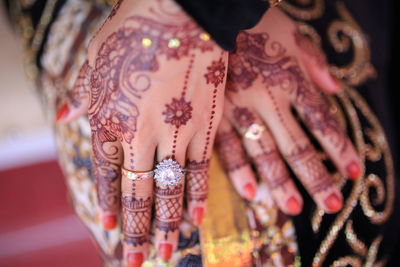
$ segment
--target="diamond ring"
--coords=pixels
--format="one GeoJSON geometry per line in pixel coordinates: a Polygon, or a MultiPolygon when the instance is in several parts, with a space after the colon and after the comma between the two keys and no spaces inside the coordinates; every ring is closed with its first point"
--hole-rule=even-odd
{"type": "Polygon", "coordinates": [[[154,171],[133,171],[126,169],[122,167],[122,169],[121,171],[123,176],[127,177],[130,180],[141,180],[149,178],[153,178],[154,174],[154,171]]]}
{"type": "Polygon", "coordinates": [[[166,186],[172,186],[178,184],[182,178],[184,174],[184,171],[178,162],[170,158],[169,159],[165,159],[160,162],[156,165],[155,174],[154,178],[159,185],[166,186]]]}
{"type": "Polygon", "coordinates": [[[244,134],[244,137],[253,140],[258,140],[261,136],[265,128],[264,126],[256,123],[253,123],[247,128],[244,134]]]}

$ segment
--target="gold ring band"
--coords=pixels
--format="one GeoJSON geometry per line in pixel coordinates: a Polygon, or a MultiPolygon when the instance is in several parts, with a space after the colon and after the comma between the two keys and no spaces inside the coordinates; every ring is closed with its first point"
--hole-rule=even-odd
{"type": "Polygon", "coordinates": [[[126,177],[131,180],[142,180],[155,177],[154,176],[154,172],[153,170],[147,171],[133,171],[126,169],[122,167],[122,175],[126,177]]]}

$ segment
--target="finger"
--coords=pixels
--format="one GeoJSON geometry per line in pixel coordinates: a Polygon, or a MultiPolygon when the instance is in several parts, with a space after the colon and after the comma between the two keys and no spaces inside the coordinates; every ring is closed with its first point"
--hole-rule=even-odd
{"type": "Polygon", "coordinates": [[[119,209],[120,189],[120,176],[121,174],[120,167],[122,163],[122,147],[115,136],[103,128],[98,129],[92,129],[93,164],[93,173],[97,190],[100,216],[104,228],[108,230],[115,228],[117,221],[117,213],[119,209]]]}
{"type": "Polygon", "coordinates": [[[155,144],[148,140],[141,142],[136,142],[132,144],[124,144],[124,164],[125,168],[122,172],[122,209],[123,243],[123,250],[124,260],[128,266],[140,266],[148,256],[149,252],[149,238],[151,222],[151,215],[153,199],[153,178],[154,174],[151,170],[153,166],[155,151],[155,144]],[[128,167],[131,171],[127,171],[128,167]]]}
{"type": "Polygon", "coordinates": [[[301,55],[302,62],[308,74],[313,82],[320,88],[324,90],[329,93],[337,93],[341,91],[343,87],[340,81],[330,73],[328,63],[325,55],[322,50],[307,37],[300,33],[301,32],[296,31],[294,35],[296,44],[301,51],[299,54],[301,55]]]}
{"type": "Polygon", "coordinates": [[[171,164],[172,159],[180,165],[180,168],[184,168],[186,147],[187,147],[188,141],[184,141],[178,142],[178,145],[172,145],[172,143],[163,141],[157,148],[157,152],[158,170],[156,170],[154,191],[155,203],[155,245],[159,257],[165,261],[169,261],[174,250],[176,250],[179,236],[179,228],[183,212],[183,197],[185,181],[184,177],[176,180],[174,179],[179,176],[179,171],[174,171],[173,168],[160,168],[160,164],[163,164],[163,160],[169,159],[171,164]],[[157,179],[157,171],[160,170],[160,179],[157,179]],[[171,180],[171,184],[162,183],[171,180]],[[175,146],[172,153],[170,148],[175,146]]]}
{"type": "Polygon", "coordinates": [[[209,165],[216,132],[214,129],[212,120],[214,119],[215,115],[211,115],[211,121],[210,126],[197,132],[193,137],[189,144],[187,152],[186,173],[186,196],[188,212],[195,225],[200,226],[202,222],[203,216],[206,210],[206,204],[208,191],[209,165]]]}
{"type": "Polygon", "coordinates": [[[272,133],[281,153],[296,175],[317,204],[328,213],[334,213],[341,209],[342,205],[342,196],[339,189],[335,186],[334,181],[305,134],[293,116],[288,112],[280,111],[280,115],[261,113],[262,117],[267,124],[275,126],[269,128],[272,133]]]}
{"type": "Polygon", "coordinates": [[[254,199],[257,189],[257,184],[255,176],[251,168],[249,160],[242,146],[241,141],[228,120],[223,118],[218,128],[215,141],[217,150],[219,154],[223,168],[225,169],[236,191],[244,198],[250,200],[254,199]]]}
{"type": "Polygon", "coordinates": [[[82,65],[74,86],[71,91],[67,94],[67,98],[59,108],[57,113],[56,120],[59,122],[65,123],[73,120],[85,114],[88,110],[89,103],[90,83],[90,79],[92,70],[87,61],[82,65]]]}
{"type": "Polygon", "coordinates": [[[330,106],[321,93],[315,90],[309,90],[309,94],[300,105],[295,106],[300,116],[310,130],[330,157],[337,168],[343,175],[356,180],[361,174],[361,165],[359,157],[352,143],[343,130],[335,116],[334,113],[336,109],[330,106]]]}
{"type": "Polygon", "coordinates": [[[295,215],[301,212],[303,202],[300,194],[294,184],[290,176],[286,166],[276,146],[273,138],[261,119],[256,113],[245,107],[236,107],[232,108],[231,117],[232,121],[238,132],[241,132],[244,137],[242,142],[247,153],[252,159],[261,178],[265,180],[272,195],[275,201],[281,210],[288,214],[295,215]]]}

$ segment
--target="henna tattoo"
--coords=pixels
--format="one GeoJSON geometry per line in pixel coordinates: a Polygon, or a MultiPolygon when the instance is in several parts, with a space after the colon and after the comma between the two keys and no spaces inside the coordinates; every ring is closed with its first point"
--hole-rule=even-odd
{"type": "Polygon", "coordinates": [[[92,70],[88,63],[88,61],[85,61],[80,70],[74,86],[74,89],[68,92],[68,95],[72,106],[77,107],[79,107],[82,103],[82,98],[87,97],[89,97],[90,85],[90,75],[92,70]]]}
{"type": "Polygon", "coordinates": [[[182,211],[182,197],[184,189],[184,184],[179,184],[175,186],[159,186],[156,184],[154,189],[155,197],[155,224],[157,228],[165,232],[166,237],[169,231],[173,232],[177,230],[179,226],[181,221],[182,211]]]}
{"type": "Polygon", "coordinates": [[[234,131],[228,131],[226,132],[217,133],[215,141],[216,142],[216,146],[219,152],[222,163],[227,172],[231,172],[235,171],[239,169],[248,164],[248,160],[239,139],[234,131]]]}
{"type": "Polygon", "coordinates": [[[318,155],[312,146],[313,145],[309,144],[302,147],[298,147],[285,157],[293,170],[301,177],[308,191],[313,195],[325,191],[333,186],[331,177],[322,163],[318,155]]]}
{"type": "Polygon", "coordinates": [[[235,106],[235,108],[233,110],[233,117],[235,121],[241,128],[246,129],[252,124],[255,122],[255,115],[249,109],[245,107],[241,107],[235,106]]]}
{"type": "Polygon", "coordinates": [[[225,63],[222,58],[223,54],[222,52],[218,61],[213,61],[209,67],[207,67],[208,73],[204,76],[208,85],[209,82],[214,85],[211,110],[210,119],[208,127],[206,134],[205,146],[203,151],[202,162],[205,162],[208,155],[210,142],[210,138],[211,132],[213,128],[215,113],[216,105],[216,101],[218,90],[219,85],[224,83],[225,73],[226,72],[225,63]]]}
{"type": "Polygon", "coordinates": [[[327,66],[327,60],[325,54],[318,48],[316,44],[315,44],[307,37],[304,34],[300,33],[298,30],[294,32],[294,38],[297,45],[303,52],[312,57],[315,59],[319,67],[324,68],[328,67],[327,66]]]}
{"type": "Polygon", "coordinates": [[[208,66],[207,68],[208,72],[203,76],[206,78],[206,82],[207,84],[211,83],[212,84],[216,87],[218,87],[219,84],[223,83],[225,75],[225,64],[221,57],[218,61],[212,61],[211,66],[208,66]]]}
{"type": "Polygon", "coordinates": [[[279,153],[276,149],[274,149],[269,151],[265,151],[262,153],[253,157],[253,161],[256,166],[258,171],[260,175],[266,182],[270,190],[275,190],[280,188],[285,190],[285,184],[289,182],[290,178],[289,174],[285,165],[279,153]]]}
{"type": "Polygon", "coordinates": [[[152,205],[152,201],[151,196],[145,199],[137,198],[133,194],[133,196],[122,196],[123,219],[124,241],[134,246],[141,245],[148,242],[148,236],[150,228],[151,210],[152,205]]]}
{"type": "Polygon", "coordinates": [[[114,6],[108,18],[109,19],[110,19],[115,16],[115,15],[119,9],[123,1],[124,0],[118,0],[118,1],[114,6]]]}
{"type": "Polygon", "coordinates": [[[186,171],[187,169],[186,178],[186,196],[189,201],[204,201],[207,199],[208,187],[208,175],[209,161],[204,161],[198,162],[194,160],[192,161],[188,161],[186,165],[186,171]]]}
{"type": "MultiPolygon", "coordinates": [[[[89,117],[93,129],[101,135],[106,131],[116,136],[118,140],[131,144],[136,130],[137,121],[140,114],[137,103],[151,86],[151,80],[148,73],[159,71],[159,56],[165,56],[169,59],[179,59],[188,55],[190,51],[196,49],[205,50],[204,43],[210,43],[202,40],[197,36],[202,32],[194,22],[188,21],[181,25],[163,24],[152,19],[139,16],[134,16],[127,19],[123,26],[110,35],[100,47],[90,79],[90,94],[91,98],[89,110],[89,117]],[[172,36],[180,39],[180,47],[169,48],[168,44],[172,36]]],[[[183,116],[178,121],[176,115],[166,120],[178,125],[185,124],[191,116],[191,103],[183,100],[184,92],[178,104],[183,104],[184,112],[183,116]]],[[[177,107],[175,101],[169,108],[177,107]]],[[[190,62],[190,70],[193,63],[193,57],[190,62]]],[[[187,78],[186,78],[184,90],[187,85],[187,78]]],[[[207,50],[213,49],[209,46],[207,50]]],[[[98,147],[102,146],[101,142],[98,147]]]]}
{"type": "Polygon", "coordinates": [[[195,58],[195,54],[192,54],[189,63],[187,70],[185,74],[185,77],[181,94],[181,98],[178,100],[174,98],[172,100],[172,104],[166,105],[166,110],[162,114],[166,116],[165,123],[169,123],[175,126],[176,128],[173,136],[173,140],[171,156],[174,160],[175,156],[177,139],[179,131],[180,126],[185,125],[191,119],[192,115],[192,109],[191,102],[186,102],[184,98],[187,90],[188,82],[195,58]]]}
{"type": "MultiPolygon", "coordinates": [[[[286,124],[281,114],[280,108],[274,99],[274,95],[272,91],[273,86],[279,88],[288,94],[293,101],[294,106],[298,109],[300,114],[308,127],[312,130],[329,137],[330,142],[344,151],[347,143],[347,139],[341,130],[338,122],[330,112],[329,106],[321,92],[313,89],[312,85],[308,82],[301,70],[295,58],[286,55],[286,49],[279,43],[273,41],[269,42],[269,35],[266,33],[255,33],[241,32],[238,36],[236,50],[230,55],[228,69],[227,90],[233,93],[239,90],[245,90],[250,89],[256,79],[260,78],[265,86],[270,98],[273,102],[277,115],[290,135],[290,130],[286,124]]],[[[291,134],[292,141],[296,142],[296,138],[291,134]]]]}
{"type": "Polygon", "coordinates": [[[117,211],[119,204],[119,193],[120,187],[119,178],[121,174],[120,169],[117,163],[119,158],[119,149],[115,144],[117,138],[104,129],[92,131],[93,161],[93,173],[97,189],[99,206],[105,211],[110,211],[114,212],[117,211]]]}
{"type": "Polygon", "coordinates": [[[162,114],[166,116],[165,121],[167,123],[169,123],[173,125],[177,128],[178,128],[183,125],[187,125],[185,124],[191,119],[192,115],[192,111],[193,109],[191,105],[191,102],[186,102],[183,97],[179,99],[173,98],[171,104],[166,104],[166,109],[162,114]]]}

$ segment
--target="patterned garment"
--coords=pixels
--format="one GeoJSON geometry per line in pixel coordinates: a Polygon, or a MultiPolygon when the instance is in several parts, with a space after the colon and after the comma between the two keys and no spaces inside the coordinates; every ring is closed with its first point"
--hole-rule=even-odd
{"type": "MultiPolygon", "coordinates": [[[[335,46],[346,52],[346,44],[340,42],[357,42],[354,60],[350,65],[333,67],[334,73],[345,81],[347,87],[344,93],[330,99],[338,118],[353,140],[364,162],[365,172],[363,178],[354,183],[348,182],[333,170],[333,174],[339,185],[343,187],[346,198],[345,208],[336,215],[326,215],[312,204],[307,206],[301,216],[291,219],[279,211],[272,199],[268,198],[267,185],[261,184],[260,189],[266,197],[249,203],[241,199],[235,192],[215,155],[211,163],[208,208],[200,231],[186,219],[180,227],[179,249],[170,262],[172,266],[298,266],[302,263],[306,266],[382,266],[386,258],[378,258],[377,252],[384,237],[378,232],[390,218],[393,209],[394,189],[394,174],[392,158],[383,132],[375,116],[363,99],[353,87],[360,85],[374,73],[369,57],[369,48],[363,33],[339,0],[337,9],[342,18],[341,23],[332,24],[330,34],[346,33],[349,37],[348,41],[332,38],[335,46]],[[372,237],[366,241],[358,234],[357,229],[371,229],[372,237]],[[370,190],[377,191],[377,198],[371,199],[370,190]],[[368,223],[368,228],[360,228],[360,223],[368,223]],[[307,238],[317,245],[309,247],[307,238]],[[344,249],[336,249],[339,243],[344,249]],[[297,238],[294,225],[298,229],[297,238]]],[[[55,108],[72,87],[80,67],[86,56],[86,47],[91,37],[110,11],[110,1],[70,0],[20,0],[9,2],[12,17],[17,25],[26,49],[27,74],[37,86],[46,108],[46,113],[52,121],[55,116],[55,108]],[[40,10],[40,15],[34,14],[34,10],[40,10]]],[[[98,217],[98,206],[95,185],[92,177],[90,128],[87,117],[83,117],[66,125],[55,124],[54,128],[59,154],[59,161],[65,176],[72,204],[77,215],[87,227],[102,254],[106,266],[120,266],[122,251],[120,226],[112,231],[104,231],[98,217]]],[[[313,26],[304,22],[324,16],[324,2],[320,0],[313,1],[313,6],[306,8],[297,7],[305,1],[283,2],[282,8],[293,17],[301,22],[300,29],[318,43],[321,37],[313,26]]],[[[163,264],[156,259],[153,247],[149,258],[143,266],[158,266],[163,264]]]]}

